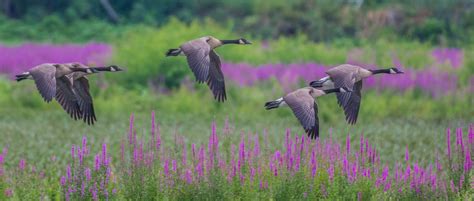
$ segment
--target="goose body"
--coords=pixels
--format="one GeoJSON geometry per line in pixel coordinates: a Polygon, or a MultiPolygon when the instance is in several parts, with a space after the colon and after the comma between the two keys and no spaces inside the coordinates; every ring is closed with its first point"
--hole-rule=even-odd
{"type": "Polygon", "coordinates": [[[34,80],[38,90],[43,98],[46,102],[50,102],[53,98],[55,96],[57,87],[56,86],[57,79],[61,79],[66,75],[70,74],[74,72],[81,72],[88,73],[93,71],[89,69],[76,68],[72,67],[62,64],[49,63],[45,63],[34,67],[27,71],[22,73],[23,74],[16,75],[16,80],[21,81],[26,79],[30,79],[34,80]]]}
{"type": "Polygon", "coordinates": [[[364,79],[376,74],[399,74],[404,73],[396,68],[381,69],[373,70],[366,69],[359,66],[347,64],[343,64],[332,68],[327,71],[328,76],[316,81],[311,82],[310,86],[315,88],[322,89],[345,87],[353,90],[349,93],[337,93],[338,104],[343,108],[346,117],[346,121],[350,124],[355,124],[357,120],[362,96],[361,95],[362,84],[364,79]]]}
{"type": "Polygon", "coordinates": [[[225,101],[226,99],[225,83],[224,76],[221,70],[221,60],[218,54],[213,50],[223,45],[230,44],[241,44],[239,45],[251,44],[250,42],[242,38],[234,40],[220,40],[211,36],[207,36],[189,41],[183,44],[177,49],[169,49],[165,56],[185,56],[188,64],[196,78],[197,83],[201,83],[206,82],[213,93],[215,99],[221,102],[225,101]]]}
{"type": "Polygon", "coordinates": [[[92,99],[89,93],[89,85],[86,76],[87,75],[103,71],[120,71],[121,69],[115,66],[103,67],[92,67],[92,68],[80,63],[70,63],[60,64],[46,63],[34,67],[23,73],[16,76],[16,80],[19,81],[30,79],[34,80],[39,92],[45,101],[50,102],[54,97],[67,113],[75,120],[83,118],[88,124],[93,124],[96,119],[95,116],[92,103],[92,99]]]}
{"type": "Polygon", "coordinates": [[[290,107],[296,117],[310,138],[315,138],[319,137],[319,125],[318,110],[318,106],[316,102],[316,98],[327,94],[336,92],[340,93],[344,93],[350,91],[348,88],[343,88],[327,89],[323,90],[317,89],[310,87],[305,87],[291,92],[284,96],[273,101],[270,101],[265,104],[265,108],[268,110],[286,106],[290,107]]]}

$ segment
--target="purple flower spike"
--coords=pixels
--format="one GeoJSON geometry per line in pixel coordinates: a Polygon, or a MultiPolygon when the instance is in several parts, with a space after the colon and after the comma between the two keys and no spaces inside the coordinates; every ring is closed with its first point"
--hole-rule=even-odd
{"type": "Polygon", "coordinates": [[[447,150],[447,154],[449,161],[451,158],[451,132],[449,128],[448,127],[446,134],[447,150]]]}
{"type": "Polygon", "coordinates": [[[66,170],[67,180],[70,181],[71,181],[72,178],[71,167],[70,165],[67,165],[66,170]]]}
{"type": "Polygon", "coordinates": [[[351,146],[350,141],[350,137],[351,136],[347,135],[346,140],[346,155],[349,155],[350,153],[350,148],[351,146]]]}
{"type": "Polygon", "coordinates": [[[66,178],[63,176],[61,176],[60,181],[61,186],[65,186],[66,182],[66,178]]]}
{"type": "Polygon", "coordinates": [[[95,171],[99,171],[101,166],[101,158],[99,154],[95,155],[95,164],[94,169],[95,167],[95,171]]]}
{"type": "Polygon", "coordinates": [[[464,163],[464,171],[467,175],[468,174],[470,170],[471,170],[473,165],[472,162],[470,151],[469,149],[466,149],[466,151],[464,163]]]}
{"type": "Polygon", "coordinates": [[[103,143],[102,148],[102,161],[104,165],[105,166],[109,165],[106,163],[108,162],[107,159],[107,147],[106,143],[103,143]]]}
{"type": "Polygon", "coordinates": [[[87,180],[89,182],[91,179],[91,172],[90,168],[86,168],[84,171],[84,174],[86,178],[86,182],[87,180]]]}
{"type": "Polygon", "coordinates": [[[71,150],[71,156],[73,160],[75,157],[76,152],[75,151],[75,145],[72,145],[71,150]]]}
{"type": "Polygon", "coordinates": [[[20,159],[19,164],[18,166],[20,171],[23,171],[25,169],[26,165],[26,161],[24,159],[20,159]]]}
{"type": "Polygon", "coordinates": [[[83,156],[85,156],[89,154],[89,152],[87,148],[87,137],[84,135],[82,139],[82,152],[83,156]]]}
{"type": "Polygon", "coordinates": [[[405,161],[408,162],[409,162],[409,151],[407,146],[406,145],[405,154],[405,161]]]}

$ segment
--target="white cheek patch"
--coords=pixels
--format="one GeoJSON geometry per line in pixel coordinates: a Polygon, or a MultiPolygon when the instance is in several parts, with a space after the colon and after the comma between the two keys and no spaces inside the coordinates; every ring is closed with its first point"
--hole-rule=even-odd
{"type": "Polygon", "coordinates": [[[89,74],[91,74],[93,72],[89,69],[88,69],[85,71],[89,74]]]}
{"type": "Polygon", "coordinates": [[[239,39],[239,43],[242,44],[244,44],[243,40],[239,39]]]}
{"type": "Polygon", "coordinates": [[[112,68],[109,69],[113,72],[117,70],[116,69],[112,67],[112,68]]]}
{"type": "Polygon", "coordinates": [[[396,72],[392,69],[390,69],[390,74],[396,74],[396,72]]]}

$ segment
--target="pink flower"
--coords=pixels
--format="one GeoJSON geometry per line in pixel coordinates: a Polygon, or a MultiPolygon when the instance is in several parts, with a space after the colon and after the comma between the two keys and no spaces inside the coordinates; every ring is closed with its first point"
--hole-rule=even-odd
{"type": "Polygon", "coordinates": [[[4,193],[6,197],[12,197],[13,195],[13,190],[8,188],[9,189],[5,189],[4,193]]]}
{"type": "Polygon", "coordinates": [[[26,165],[26,161],[24,159],[20,159],[19,164],[18,166],[21,171],[23,171],[24,170],[26,165]]]}
{"type": "Polygon", "coordinates": [[[409,153],[408,148],[406,145],[405,154],[405,161],[408,162],[409,160],[409,153]]]}

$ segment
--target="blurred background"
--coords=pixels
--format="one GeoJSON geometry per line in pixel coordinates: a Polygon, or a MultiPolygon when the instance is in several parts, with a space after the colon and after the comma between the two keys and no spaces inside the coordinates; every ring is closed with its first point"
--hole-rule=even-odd
{"type": "Polygon", "coordinates": [[[150,113],[155,111],[165,143],[173,144],[177,136],[183,136],[187,143],[201,143],[208,139],[211,122],[215,121],[220,129],[228,125],[234,132],[222,138],[238,141],[242,135],[258,134],[280,149],[287,127],[293,132],[303,134],[303,130],[289,109],[265,111],[263,106],[266,101],[275,99],[294,89],[306,86],[310,81],[323,77],[328,68],[345,63],[356,64],[366,68],[378,68],[397,67],[404,70],[405,74],[376,76],[365,81],[361,108],[357,125],[351,127],[345,123],[343,112],[337,105],[335,95],[318,98],[321,138],[345,139],[347,133],[355,143],[362,134],[377,147],[386,162],[403,158],[405,146],[413,152],[413,158],[421,162],[433,159],[439,150],[443,150],[445,129],[460,126],[466,128],[474,119],[474,2],[470,0],[416,0],[334,0],[256,1],[210,0],[112,0],[87,0],[79,1],[57,0],[0,0],[0,147],[11,146],[9,157],[22,158],[39,163],[48,161],[51,156],[64,157],[73,143],[77,145],[84,134],[95,143],[107,142],[116,153],[128,130],[130,114],[134,114],[138,135],[148,136],[151,124],[150,113]],[[71,119],[56,102],[48,104],[43,102],[32,81],[17,83],[12,79],[14,75],[41,63],[68,62],[74,61],[95,65],[116,64],[126,68],[125,72],[89,76],[98,122],[93,127],[71,119]],[[165,58],[166,49],[178,47],[183,42],[210,34],[221,39],[233,39],[243,37],[253,42],[252,46],[225,46],[217,50],[223,60],[223,70],[226,80],[228,99],[225,103],[216,103],[206,85],[195,84],[194,78],[183,57],[165,58]]]}

